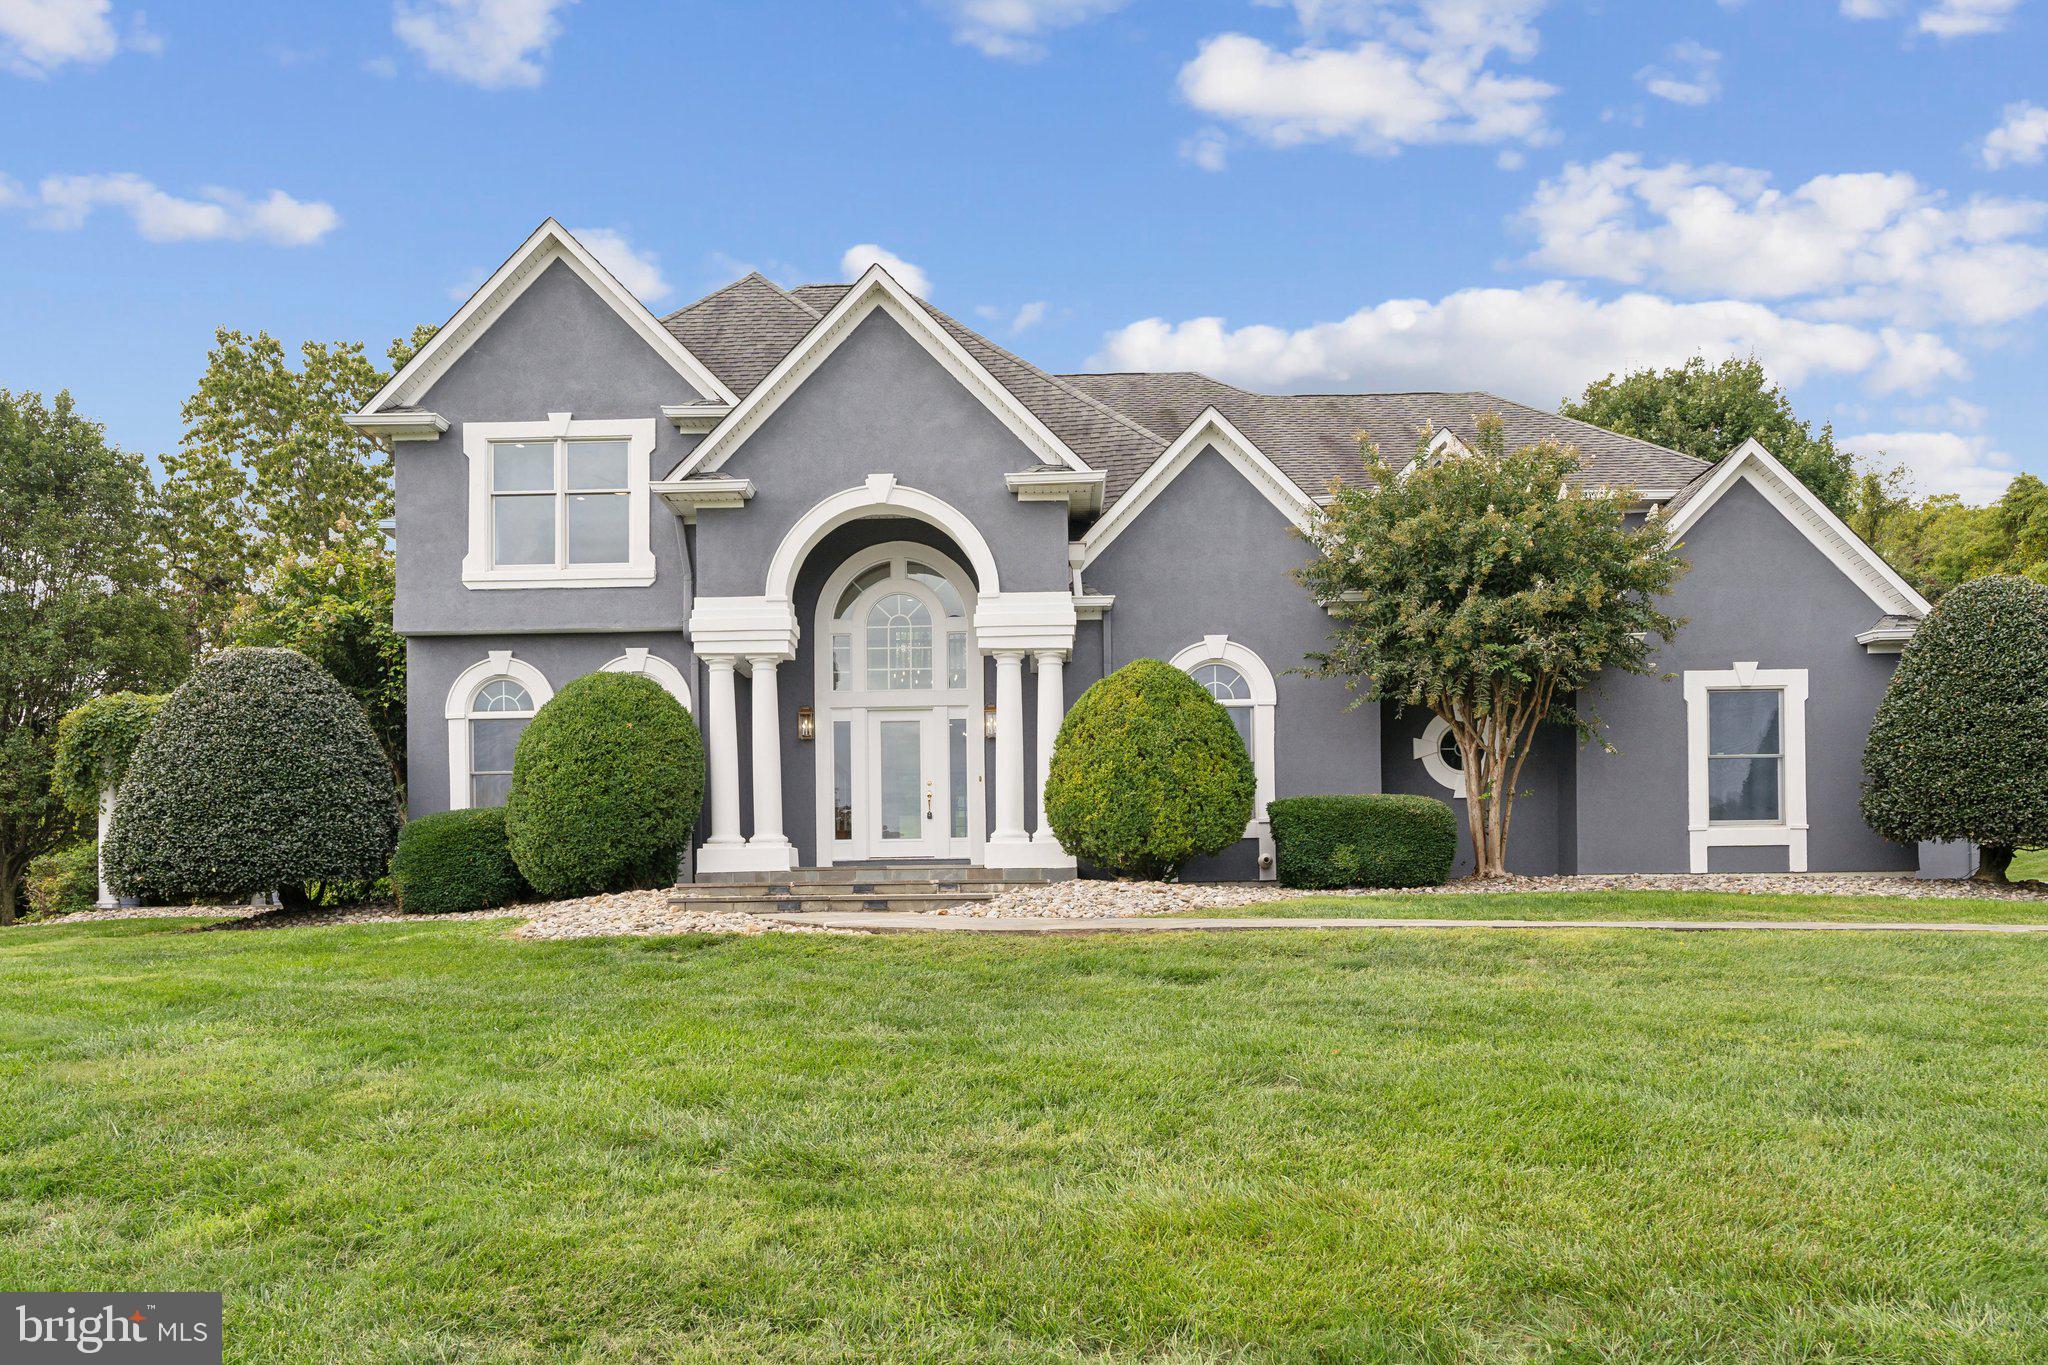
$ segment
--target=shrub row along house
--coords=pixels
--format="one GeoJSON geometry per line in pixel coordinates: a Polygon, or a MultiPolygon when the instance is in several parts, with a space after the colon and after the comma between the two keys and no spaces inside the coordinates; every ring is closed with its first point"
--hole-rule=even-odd
{"type": "Polygon", "coordinates": [[[1047,826],[1042,795],[1053,735],[1079,692],[1123,663],[1153,657],[1188,672],[1226,706],[1255,763],[1258,796],[1242,841],[1184,874],[1223,879],[1272,875],[1267,802],[1283,795],[1388,791],[1463,800],[1456,748],[1424,711],[1348,707],[1346,686],[1293,672],[1325,640],[1330,621],[1292,576],[1309,551],[1300,536],[1334,477],[1359,478],[1361,436],[1399,460],[1435,431],[1426,458],[1460,453],[1484,413],[1501,415],[1511,447],[1549,437],[1576,446],[1586,486],[1625,487],[1682,542],[1691,568],[1666,605],[1690,623],[1659,654],[1672,676],[1605,679],[1592,690],[1610,745],[1585,745],[1553,726],[1523,773],[1510,866],[1525,873],[1913,869],[1917,851],[1874,835],[1857,811],[1864,739],[1895,662],[1928,604],[1757,444],[1715,465],[1479,393],[1261,396],[1193,374],[1049,374],[992,344],[873,268],[855,283],[782,288],[755,274],[659,319],[553,220],[542,225],[351,423],[395,444],[399,628],[408,646],[412,814],[501,802],[520,726],[561,686],[600,669],[650,675],[697,716],[708,749],[709,801],[693,865],[701,878],[903,857],[1058,872],[1075,864],[1047,826]]]}

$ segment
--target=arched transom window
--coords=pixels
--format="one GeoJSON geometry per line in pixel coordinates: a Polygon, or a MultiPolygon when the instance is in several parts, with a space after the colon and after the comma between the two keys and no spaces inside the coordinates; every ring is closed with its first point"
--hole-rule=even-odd
{"type": "Polygon", "coordinates": [[[1275,793],[1275,719],[1276,691],[1272,673],[1254,651],[1218,634],[1182,650],[1170,662],[1189,674],[1225,708],[1252,758],[1257,781],[1255,814],[1246,834],[1260,839],[1263,853],[1270,855],[1266,808],[1275,793]]]}
{"type": "Polygon", "coordinates": [[[448,724],[449,804],[452,809],[503,806],[508,795],[515,750],[527,723],[552,696],[552,688],[537,668],[505,651],[495,651],[457,677],[448,692],[444,713],[448,724]]]}
{"type": "Polygon", "coordinates": [[[840,590],[831,621],[832,690],[836,692],[922,692],[958,690],[968,686],[968,610],[960,592],[948,576],[913,556],[876,563],[858,574],[840,590]]]}
{"type": "Polygon", "coordinates": [[[1253,727],[1254,705],[1250,686],[1242,672],[1228,663],[1212,662],[1195,666],[1191,675],[1225,708],[1245,745],[1248,753],[1252,752],[1254,745],[1253,727]]]}

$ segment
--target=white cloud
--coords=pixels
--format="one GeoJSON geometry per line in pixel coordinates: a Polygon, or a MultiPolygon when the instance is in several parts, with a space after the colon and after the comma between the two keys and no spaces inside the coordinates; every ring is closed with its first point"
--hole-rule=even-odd
{"type": "Polygon", "coordinates": [[[131,173],[47,176],[39,182],[34,195],[0,186],[0,206],[40,208],[39,225],[56,230],[77,230],[97,210],[104,208],[127,213],[140,236],[150,241],[249,240],[284,246],[313,245],[339,226],[340,218],[333,206],[321,201],[301,201],[275,188],[258,198],[217,187],[204,187],[197,198],[180,198],[131,173]]]}
{"type": "Polygon", "coordinates": [[[1987,169],[1999,169],[2009,165],[2039,165],[2048,155],[2048,109],[2029,102],[2018,102],[2005,107],[2000,125],[1988,134],[1979,148],[1979,160],[1987,169]]]}
{"type": "Polygon", "coordinates": [[[1651,285],[1683,294],[1798,301],[1813,316],[1884,319],[1915,325],[1944,320],[1976,325],[2008,324],[2048,304],[2048,252],[2035,237],[2048,222],[2048,202],[1977,197],[1956,204],[1901,172],[1818,176],[1789,192],[1773,189],[1765,172],[1735,167],[1649,166],[1633,155],[1614,155],[1592,164],[1573,164],[1540,186],[1519,220],[1538,240],[1531,263],[1582,277],[1651,285]]]}
{"type": "Polygon", "coordinates": [[[1048,309],[1047,303],[1043,301],[1031,301],[1020,307],[1010,323],[1010,331],[1014,334],[1021,333],[1039,324],[1046,316],[1048,309]]]}
{"type": "MultiPolygon", "coordinates": [[[[1943,39],[1977,35],[2004,30],[2021,0],[1932,0],[1915,10],[1914,26],[1917,31],[1943,39]]],[[[1841,0],[1841,12],[1848,18],[1866,20],[1891,18],[1915,8],[1905,0],[1841,0]]]]}
{"type": "Polygon", "coordinates": [[[663,274],[657,258],[653,252],[636,249],[620,231],[610,227],[571,228],[571,234],[580,242],[633,294],[643,302],[651,304],[666,298],[673,290],[663,274]]]}
{"type": "Polygon", "coordinates": [[[1546,141],[1545,108],[1556,88],[1532,77],[1506,74],[1490,65],[1497,55],[1524,60],[1538,47],[1534,21],[1545,0],[1292,0],[1308,40],[1287,52],[1240,32],[1209,37],[1179,75],[1180,92],[1193,107],[1279,147],[1326,141],[1347,143],[1364,152],[1387,153],[1406,145],[1460,142],[1546,141]]]}
{"type": "Polygon", "coordinates": [[[1758,355],[1776,380],[1791,386],[1818,375],[1857,376],[1877,391],[1916,390],[1965,372],[1962,358],[1933,336],[1791,318],[1762,305],[1740,301],[1682,302],[1638,292],[1609,301],[1592,299],[1567,283],[1552,281],[1524,288],[1473,288],[1435,300],[1394,300],[1363,308],[1344,319],[1293,329],[1256,325],[1232,328],[1214,316],[1175,323],[1152,317],[1109,334],[1091,366],[1119,370],[1194,370],[1257,389],[1281,391],[1485,388],[1545,408],[1602,375],[1631,368],[1680,364],[1691,356],[1758,355]]]}
{"type": "Polygon", "coordinates": [[[1840,439],[1838,444],[1885,467],[1904,466],[1917,491],[1922,494],[1955,493],[1966,503],[1981,505],[1997,500],[2018,470],[2014,457],[1993,448],[1989,437],[1937,431],[1906,431],[1852,435],[1840,439]]]}
{"type": "Polygon", "coordinates": [[[929,0],[933,7],[949,19],[955,40],[973,47],[990,57],[1028,61],[1045,56],[1044,36],[1052,31],[1077,25],[1121,9],[1129,0],[929,0]]]}
{"type": "Polygon", "coordinates": [[[575,0],[400,0],[394,9],[393,32],[435,72],[484,88],[532,87],[541,83],[545,73],[542,63],[562,27],[557,12],[575,0]]]}
{"type": "Polygon", "coordinates": [[[149,30],[140,11],[128,16],[125,36],[113,18],[111,0],[0,0],[0,67],[19,75],[40,77],[71,63],[93,65],[105,62],[123,49],[151,54],[162,51],[162,40],[149,30]]]}
{"type": "Polygon", "coordinates": [[[1203,129],[1183,140],[1179,149],[1182,160],[1204,171],[1221,172],[1228,167],[1228,136],[1221,130],[1213,127],[1203,129]]]}
{"type": "Polygon", "coordinates": [[[1719,73],[1720,53],[1688,38],[1668,48],[1663,64],[1654,64],[1639,71],[1636,78],[1649,94],[1678,104],[1697,107],[1711,103],[1721,96],[1722,86],[1719,73]]]}
{"type": "Polygon", "coordinates": [[[871,266],[879,264],[912,294],[921,298],[929,298],[932,292],[929,278],[922,269],[874,243],[864,243],[848,248],[841,258],[842,275],[847,281],[855,281],[871,266]]]}

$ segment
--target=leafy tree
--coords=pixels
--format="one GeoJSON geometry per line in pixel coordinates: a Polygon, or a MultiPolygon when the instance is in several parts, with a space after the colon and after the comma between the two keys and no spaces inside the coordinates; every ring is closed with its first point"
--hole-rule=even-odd
{"type": "Polygon", "coordinates": [[[160,694],[141,694],[125,691],[91,699],[66,714],[59,722],[52,771],[54,793],[77,815],[97,810],[102,792],[119,787],[134,752],[167,698],[160,694]]]}
{"type": "Polygon", "coordinates": [[[1732,453],[1752,437],[1758,440],[1840,516],[1848,513],[1855,458],[1835,445],[1831,426],[1823,426],[1818,435],[1796,416],[1782,388],[1771,382],[1757,358],[1731,358],[1713,367],[1698,355],[1678,367],[1662,370],[1645,369],[1594,381],[1577,401],[1567,400],[1559,409],[1566,416],[1715,462],[1732,453]]]}
{"type": "Polygon", "coordinates": [[[239,645],[290,648],[309,656],[334,676],[363,706],[396,781],[403,782],[405,754],[405,645],[393,629],[395,578],[393,558],[380,548],[337,546],[280,566],[252,597],[245,599],[230,627],[231,638],[239,645]]]}
{"type": "Polygon", "coordinates": [[[1905,649],[1866,741],[1863,816],[1872,828],[1895,841],[1968,840],[1982,847],[1979,877],[2004,882],[2015,848],[2048,845],[2048,587],[2016,575],[1996,575],[1961,585],[1941,600],[1905,649]]]}
{"type": "Polygon", "coordinates": [[[1226,710],[1192,676],[1159,660],[1141,659],[1126,665],[1089,687],[1067,713],[1056,739],[1045,788],[1045,815],[1062,845],[1076,857],[1119,876],[1164,879],[1193,857],[1217,853],[1242,839],[1255,807],[1256,779],[1252,761],[1226,710]]]}
{"type": "Polygon", "coordinates": [[[1426,438],[1412,471],[1399,478],[1368,443],[1366,483],[1339,483],[1307,533],[1319,555],[1297,575],[1335,620],[1328,648],[1307,658],[1311,675],[1341,677],[1360,695],[1353,706],[1384,701],[1426,708],[1447,722],[1461,751],[1477,877],[1503,876],[1517,780],[1539,722],[1559,720],[1592,737],[1598,720],[1571,707],[1572,695],[1602,673],[1653,673],[1651,637],[1669,638],[1683,625],[1656,606],[1684,571],[1658,523],[1630,524],[1627,489],[1594,496],[1570,487],[1580,460],[1573,449],[1548,442],[1508,452],[1498,417],[1483,419],[1473,454],[1428,460],[1426,438]]]}
{"type": "Polygon", "coordinates": [[[27,863],[70,833],[75,818],[51,787],[52,753],[61,716],[97,692],[167,685],[183,673],[187,662],[177,624],[160,599],[161,564],[148,535],[154,495],[144,462],[107,444],[102,427],[78,414],[67,392],[48,404],[37,394],[0,391],[0,508],[5,508],[6,532],[0,535],[0,925],[13,921],[27,863]]]}
{"type": "MultiPolygon", "coordinates": [[[[374,440],[350,429],[341,419],[360,408],[391,377],[356,342],[302,344],[295,369],[280,342],[271,336],[220,329],[197,388],[181,410],[187,427],[178,450],[163,457],[167,475],[165,531],[172,576],[185,604],[195,641],[222,644],[238,604],[281,566],[314,560],[331,550],[379,551],[384,543],[379,523],[392,513],[390,454],[374,440]]],[[[422,327],[387,350],[397,368],[434,332],[422,327]]]]}

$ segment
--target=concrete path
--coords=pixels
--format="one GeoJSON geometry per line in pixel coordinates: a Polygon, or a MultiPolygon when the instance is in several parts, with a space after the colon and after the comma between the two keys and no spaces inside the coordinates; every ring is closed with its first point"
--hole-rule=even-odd
{"type": "Polygon", "coordinates": [[[1136,917],[1084,919],[954,916],[925,912],[841,911],[761,915],[768,922],[884,933],[950,932],[976,934],[1056,935],[1206,931],[1467,929],[1546,930],[1624,929],[1685,932],[1767,931],[1786,932],[1902,932],[1988,934],[2048,934],[2048,922],[2024,924],[1913,922],[1645,920],[1491,920],[1399,918],[1136,917]]]}

